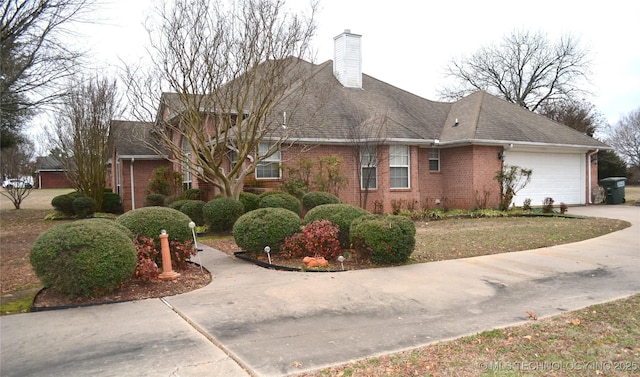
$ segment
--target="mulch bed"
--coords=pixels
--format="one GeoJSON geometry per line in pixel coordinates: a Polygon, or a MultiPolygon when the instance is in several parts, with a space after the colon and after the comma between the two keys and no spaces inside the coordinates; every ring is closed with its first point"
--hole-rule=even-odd
{"type": "Polygon", "coordinates": [[[139,280],[131,279],[123,282],[121,286],[112,292],[96,297],[79,297],[72,299],[65,294],[56,291],[51,289],[43,289],[35,296],[31,311],[41,311],[121,302],[170,296],[195,290],[205,286],[211,281],[211,274],[205,269],[201,270],[200,266],[194,263],[187,263],[183,270],[177,271],[181,275],[174,280],[168,281],[156,280],[144,282],[139,280]]]}

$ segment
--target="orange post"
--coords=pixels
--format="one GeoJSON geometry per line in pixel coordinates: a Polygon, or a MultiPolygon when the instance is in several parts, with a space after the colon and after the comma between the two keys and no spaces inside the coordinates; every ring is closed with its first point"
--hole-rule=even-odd
{"type": "Polygon", "coordinates": [[[162,264],[163,272],[157,277],[161,280],[173,280],[180,276],[180,274],[172,270],[172,268],[168,238],[168,234],[163,230],[159,237],[160,237],[161,246],[162,264]]]}

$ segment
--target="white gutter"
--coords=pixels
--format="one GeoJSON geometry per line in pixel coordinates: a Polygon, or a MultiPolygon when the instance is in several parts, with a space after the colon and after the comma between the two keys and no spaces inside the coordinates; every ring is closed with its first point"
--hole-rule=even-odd
{"type": "MultiPolygon", "coordinates": [[[[347,139],[321,138],[290,138],[283,141],[286,143],[328,144],[339,145],[352,145],[359,142],[374,142],[386,144],[400,144],[422,146],[428,147],[434,145],[436,139],[385,138],[366,138],[361,140],[347,139]]],[[[490,146],[516,144],[520,147],[530,147],[537,148],[541,147],[556,148],[591,149],[597,146],[593,145],[568,144],[535,142],[529,142],[510,140],[469,139],[467,139],[444,142],[440,139],[437,144],[441,147],[452,147],[470,145],[485,145],[490,146]]],[[[264,137],[264,141],[277,141],[280,139],[264,137]]],[[[602,146],[597,147],[601,149],[613,149],[602,146]]]]}
{"type": "Polygon", "coordinates": [[[592,196],[592,179],[591,156],[598,153],[599,149],[594,150],[596,151],[587,154],[588,173],[588,185],[589,185],[588,189],[588,193],[589,197],[588,198],[588,202],[593,205],[592,196]]]}
{"type": "Polygon", "coordinates": [[[167,159],[167,157],[158,155],[118,155],[117,157],[120,159],[130,159],[149,160],[162,160],[167,159]]]}
{"type": "Polygon", "coordinates": [[[133,166],[135,158],[131,158],[130,169],[131,189],[131,196],[132,208],[130,209],[134,210],[135,208],[135,202],[134,183],[134,170],[133,166]]]}

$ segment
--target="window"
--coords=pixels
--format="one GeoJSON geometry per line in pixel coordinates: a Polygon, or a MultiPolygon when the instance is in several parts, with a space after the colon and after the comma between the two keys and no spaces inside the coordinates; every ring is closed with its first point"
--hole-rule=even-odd
{"type": "Polygon", "coordinates": [[[231,169],[234,169],[238,162],[238,152],[237,152],[234,150],[229,150],[229,155],[230,165],[231,169]]]}
{"type": "Polygon", "coordinates": [[[191,154],[192,156],[189,140],[185,137],[183,137],[181,147],[183,155],[182,167],[183,183],[183,189],[187,190],[192,188],[192,184],[191,167],[190,169],[191,161],[191,154]]]}
{"type": "Polygon", "coordinates": [[[361,189],[377,189],[377,150],[376,146],[363,146],[360,150],[360,157],[361,179],[361,189]]]}
{"type": "MultiPolygon", "coordinates": [[[[275,153],[261,161],[256,168],[256,178],[261,179],[266,179],[273,178],[277,179],[280,178],[281,151],[278,149],[275,153]]],[[[262,156],[266,155],[273,146],[273,144],[267,143],[260,143],[258,150],[258,155],[262,156]]]]}
{"type": "Polygon", "coordinates": [[[435,148],[433,148],[429,150],[429,170],[435,172],[441,171],[440,170],[440,150],[435,148]]]}
{"type": "Polygon", "coordinates": [[[390,188],[409,188],[409,146],[390,146],[390,188]]]}

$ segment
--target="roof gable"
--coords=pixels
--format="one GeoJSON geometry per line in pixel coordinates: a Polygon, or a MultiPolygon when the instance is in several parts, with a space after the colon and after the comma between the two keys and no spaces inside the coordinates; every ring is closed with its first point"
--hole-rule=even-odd
{"type": "Polygon", "coordinates": [[[577,146],[592,148],[609,148],[606,144],[567,126],[556,122],[544,116],[535,113],[482,91],[478,91],[453,103],[447,120],[442,129],[441,141],[448,142],[473,141],[498,144],[504,142],[577,146]]]}
{"type": "Polygon", "coordinates": [[[128,121],[116,120],[112,122],[111,131],[113,135],[113,143],[117,154],[121,156],[158,156],[157,151],[163,150],[151,133],[152,128],[152,124],[147,122],[128,121]]]}

